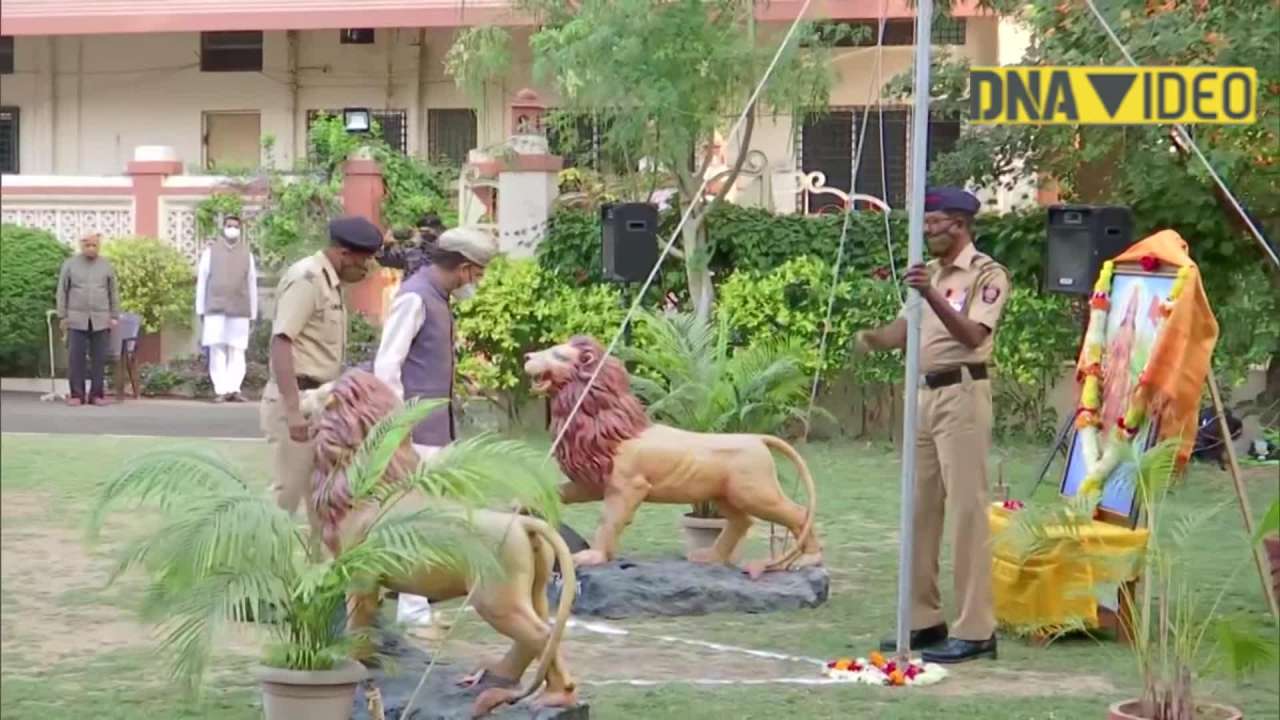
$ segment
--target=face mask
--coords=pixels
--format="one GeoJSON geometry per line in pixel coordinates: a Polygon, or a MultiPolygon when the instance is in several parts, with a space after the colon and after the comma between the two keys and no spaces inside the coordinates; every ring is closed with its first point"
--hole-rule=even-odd
{"type": "Polygon", "coordinates": [[[223,229],[223,234],[226,239],[232,241],[239,240],[241,233],[240,228],[236,227],[228,227],[223,229]]]}
{"type": "Polygon", "coordinates": [[[468,300],[475,296],[476,286],[474,283],[468,283],[452,291],[452,296],[456,299],[462,301],[468,300]]]}

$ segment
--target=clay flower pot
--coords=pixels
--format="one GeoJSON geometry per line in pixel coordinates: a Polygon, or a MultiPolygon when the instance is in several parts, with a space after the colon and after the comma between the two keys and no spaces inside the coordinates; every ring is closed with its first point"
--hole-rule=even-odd
{"type": "MultiPolygon", "coordinates": [[[[1212,703],[1198,703],[1196,707],[1197,720],[1240,720],[1244,717],[1240,710],[1229,706],[1212,703]]],[[[1140,714],[1140,699],[1131,699],[1112,704],[1109,709],[1108,720],[1151,720],[1146,715],[1140,714]]]]}
{"type": "Polygon", "coordinates": [[[259,669],[259,678],[262,688],[265,720],[351,720],[356,686],[368,677],[367,669],[360,663],[350,660],[335,668],[325,671],[303,671],[263,667],[259,669]]]}
{"type": "MultiPolygon", "coordinates": [[[[723,518],[706,518],[696,517],[690,514],[685,514],[680,519],[687,559],[696,551],[712,547],[726,525],[727,521],[723,518]]],[[[741,559],[743,545],[741,543],[730,559],[736,565],[741,559]]]]}

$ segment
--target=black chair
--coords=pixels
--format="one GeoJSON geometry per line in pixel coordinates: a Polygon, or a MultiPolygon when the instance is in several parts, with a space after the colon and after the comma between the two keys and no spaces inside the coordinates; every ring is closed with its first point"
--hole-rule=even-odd
{"type": "Polygon", "coordinates": [[[136,352],[141,321],[137,314],[125,313],[120,316],[118,326],[111,332],[109,356],[115,366],[114,375],[114,387],[118,401],[123,401],[125,396],[125,380],[128,379],[132,388],[132,397],[137,400],[140,396],[140,383],[136,352]]]}

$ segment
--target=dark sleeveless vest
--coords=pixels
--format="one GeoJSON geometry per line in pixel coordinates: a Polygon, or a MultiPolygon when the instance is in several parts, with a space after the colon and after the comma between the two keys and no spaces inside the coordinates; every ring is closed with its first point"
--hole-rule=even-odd
{"type": "Polygon", "coordinates": [[[413,340],[403,365],[401,378],[406,401],[412,398],[447,399],[451,404],[434,412],[414,428],[412,438],[415,444],[442,447],[456,439],[452,403],[456,359],[453,320],[448,293],[434,284],[428,271],[429,266],[425,266],[402,283],[399,294],[412,293],[421,299],[425,313],[424,322],[413,340]]]}

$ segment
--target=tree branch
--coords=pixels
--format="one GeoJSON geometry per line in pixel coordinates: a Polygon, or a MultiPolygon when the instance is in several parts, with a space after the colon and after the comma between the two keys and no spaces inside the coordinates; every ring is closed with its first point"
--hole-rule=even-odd
{"type": "Polygon", "coordinates": [[[754,130],[756,105],[754,101],[747,110],[746,121],[742,133],[741,140],[738,145],[738,153],[733,165],[722,186],[710,203],[708,203],[704,212],[709,210],[723,201],[729,191],[735,184],[750,153],[750,146],[754,130]]]}

